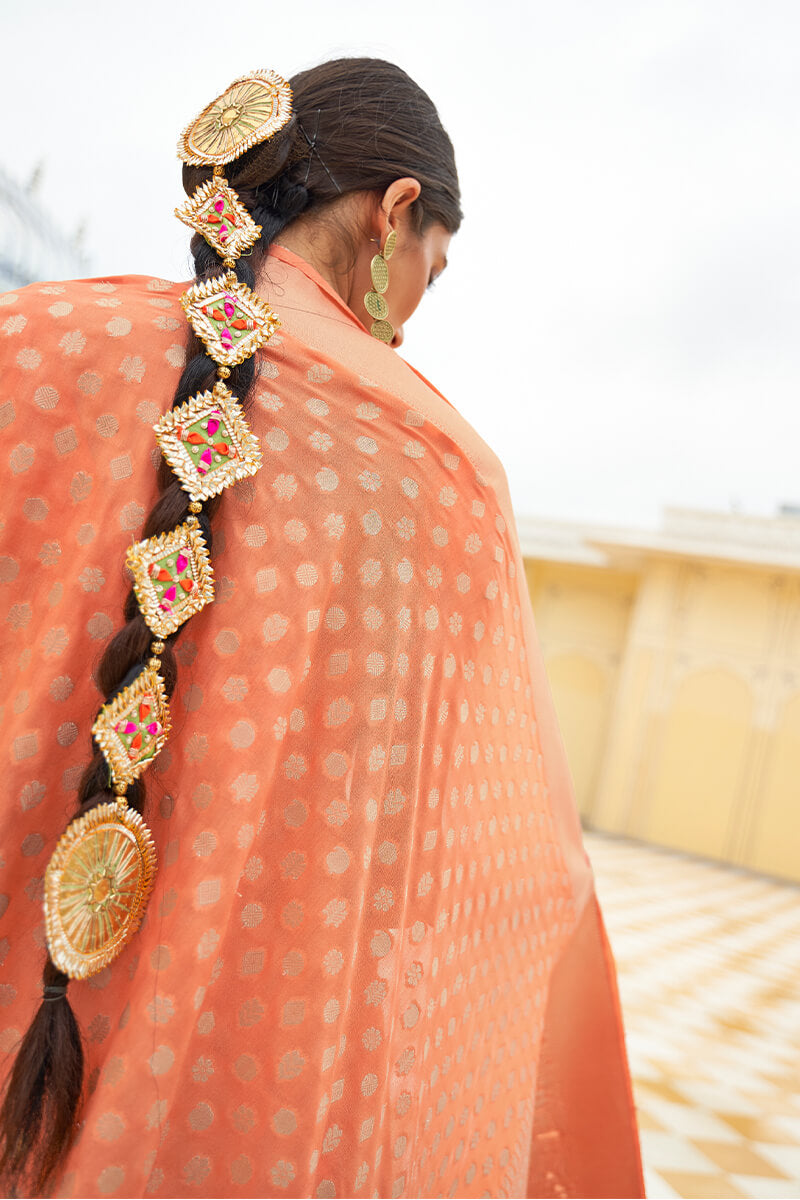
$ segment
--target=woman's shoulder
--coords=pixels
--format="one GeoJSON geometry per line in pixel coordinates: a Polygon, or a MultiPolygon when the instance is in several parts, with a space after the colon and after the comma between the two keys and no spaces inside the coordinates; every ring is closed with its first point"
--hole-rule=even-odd
{"type": "Polygon", "coordinates": [[[94,394],[103,382],[107,388],[142,382],[146,373],[151,382],[184,366],[186,321],[179,300],[185,285],[147,276],[119,276],[69,281],[37,282],[0,296],[0,368],[3,390],[22,404],[28,397],[37,409],[48,406],[46,399],[35,399],[43,389],[79,398],[94,394]]]}
{"type": "MultiPolygon", "coordinates": [[[[153,300],[177,302],[186,285],[155,276],[131,275],[101,276],[74,280],[36,281],[0,294],[0,311],[5,322],[5,312],[19,310],[47,312],[53,319],[66,316],[77,306],[111,309],[127,305],[152,305],[153,300]]],[[[157,302],[154,307],[164,307],[157,302]]]]}
{"type": "Polygon", "coordinates": [[[17,350],[24,350],[34,334],[43,340],[49,349],[52,345],[67,354],[80,354],[87,339],[96,333],[112,339],[128,337],[137,325],[169,331],[179,328],[183,321],[179,298],[186,285],[148,276],[127,275],[66,281],[36,282],[0,295],[0,331],[4,350],[16,356],[17,350]]]}

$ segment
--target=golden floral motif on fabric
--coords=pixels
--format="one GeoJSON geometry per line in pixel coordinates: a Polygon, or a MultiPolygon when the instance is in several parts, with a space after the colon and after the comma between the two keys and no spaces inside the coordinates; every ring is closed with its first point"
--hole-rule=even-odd
{"type": "Polygon", "coordinates": [[[45,872],[45,924],[47,945],[53,963],[73,979],[84,979],[100,971],[117,956],[139,927],[150,895],[157,866],[155,849],[150,831],[137,811],[117,803],[104,803],[72,822],[60,840],[45,872]]]}
{"type": "Polygon", "coordinates": [[[196,395],[177,408],[169,410],[154,427],[158,443],[166,460],[193,501],[203,501],[216,495],[228,486],[257,472],[263,463],[258,441],[251,432],[236,398],[221,381],[213,389],[196,395]]]}

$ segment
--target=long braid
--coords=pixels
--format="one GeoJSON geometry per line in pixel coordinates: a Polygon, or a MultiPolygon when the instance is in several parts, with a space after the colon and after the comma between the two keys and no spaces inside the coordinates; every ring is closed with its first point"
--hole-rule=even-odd
{"type": "MultiPolygon", "coordinates": [[[[13,1195],[24,1187],[37,1194],[46,1191],[72,1140],[83,1087],[84,1055],[79,1026],[65,991],[70,979],[47,956],[42,975],[43,989],[58,989],[58,998],[45,996],[19,1047],[0,1115],[0,1179],[13,1195]]],[[[108,644],[97,668],[97,683],[106,704],[144,670],[153,640],[132,588],[122,605],[125,623],[108,644]]],[[[189,497],[163,458],[157,471],[160,494],[143,525],[143,538],[174,529],[189,517],[189,497]]],[[[80,779],[75,819],[101,804],[114,801],[107,761],[92,741],[92,757],[80,779]]],[[[171,407],[178,407],[193,395],[214,383],[216,365],[190,330],[188,360],[177,385],[171,407]]],[[[196,234],[191,243],[197,283],[219,274],[222,266],[219,256],[196,234]]],[[[256,375],[253,357],[231,370],[229,382],[245,413],[250,405],[256,375]]],[[[160,672],[168,698],[175,691],[178,669],[174,648],[177,633],[163,639],[160,672]]],[[[223,497],[219,495],[207,501],[198,519],[209,553],[213,542],[212,521],[223,497]]],[[[251,258],[236,261],[237,279],[254,289],[253,259],[258,262],[267,246],[263,240],[255,247],[251,258]]],[[[128,786],[127,805],[143,813],[147,796],[143,776],[128,786]]],[[[278,231],[292,218],[280,216],[272,209],[271,227],[278,231]]]]}

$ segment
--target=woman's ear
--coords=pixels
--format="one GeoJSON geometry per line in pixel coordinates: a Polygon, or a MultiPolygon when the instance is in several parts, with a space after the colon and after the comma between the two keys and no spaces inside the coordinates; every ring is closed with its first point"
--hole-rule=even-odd
{"type": "Polygon", "coordinates": [[[404,177],[392,182],[384,193],[380,203],[381,215],[388,226],[394,227],[393,217],[395,218],[408,210],[413,203],[418,199],[421,192],[421,183],[413,177],[404,177]]]}

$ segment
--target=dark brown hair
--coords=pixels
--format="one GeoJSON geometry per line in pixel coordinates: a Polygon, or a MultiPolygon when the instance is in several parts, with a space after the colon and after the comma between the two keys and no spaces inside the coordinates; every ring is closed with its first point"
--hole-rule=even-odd
{"type": "MultiPolygon", "coordinates": [[[[237,277],[254,288],[255,274],[270,245],[287,225],[303,214],[320,217],[341,195],[362,190],[381,192],[399,177],[414,176],[421,184],[421,195],[411,208],[412,227],[418,234],[437,221],[453,233],[462,221],[453,147],[428,96],[398,66],[376,59],[350,58],[326,63],[292,77],[293,118],[268,145],[254,148],[226,170],[229,179],[263,231],[250,256],[236,261],[237,277]]],[[[0,1180],[15,1195],[22,1189],[40,1194],[47,1188],[70,1146],[83,1086],[83,1054],[80,1031],[66,996],[54,999],[52,991],[42,1002],[19,1048],[0,1115],[0,1180]]],[[[105,703],[134,681],[145,665],[153,638],[131,589],[123,608],[125,624],[107,646],[95,675],[105,703]]],[[[160,495],[144,524],[143,538],[170,530],[187,519],[189,497],[163,460],[158,475],[160,495]]],[[[216,365],[193,335],[189,338],[189,357],[172,401],[174,408],[214,383],[216,365]]],[[[76,817],[113,798],[105,758],[92,742],[92,758],[79,783],[76,817]]],[[[191,244],[197,281],[219,274],[223,267],[217,253],[197,234],[191,244]]],[[[253,358],[232,370],[228,384],[247,412],[255,374],[253,358]]],[[[176,634],[165,640],[161,672],[169,696],[177,685],[176,634]]],[[[211,522],[223,497],[208,500],[199,519],[210,552],[212,543],[211,522]]],[[[46,988],[65,987],[69,980],[47,959],[42,980],[46,988]]],[[[128,791],[128,803],[141,812],[145,802],[145,785],[140,779],[128,791]]],[[[184,185],[190,194],[210,171],[184,167],[184,185]]]]}

